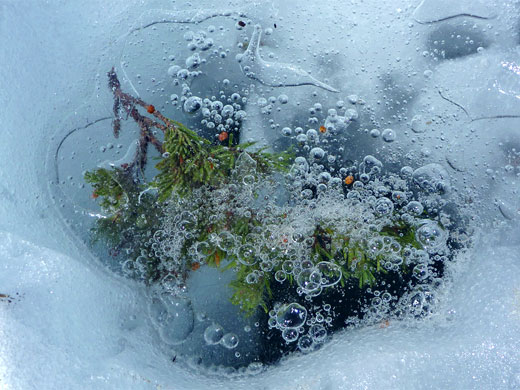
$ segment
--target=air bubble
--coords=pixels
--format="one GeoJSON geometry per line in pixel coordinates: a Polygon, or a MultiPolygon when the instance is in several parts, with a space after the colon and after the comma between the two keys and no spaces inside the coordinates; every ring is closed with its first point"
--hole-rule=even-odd
{"type": "Polygon", "coordinates": [[[287,104],[289,99],[288,100],[288,96],[284,94],[278,96],[278,100],[280,104],[287,104]]]}
{"type": "Polygon", "coordinates": [[[221,338],[220,343],[223,346],[228,349],[233,349],[237,347],[239,343],[239,339],[237,335],[233,333],[227,333],[221,338]]]}
{"type": "Polygon", "coordinates": [[[316,148],[312,148],[309,154],[309,155],[312,160],[317,161],[321,160],[325,155],[325,154],[324,150],[318,147],[314,147],[316,148]]]}
{"type": "Polygon", "coordinates": [[[416,237],[419,242],[430,252],[435,251],[442,247],[446,242],[446,233],[436,222],[432,221],[426,221],[422,226],[417,229],[416,233],[416,237]]]}
{"type": "Polygon", "coordinates": [[[223,327],[217,324],[213,324],[209,326],[205,329],[204,335],[204,339],[207,345],[214,345],[219,343],[222,339],[224,335],[224,332],[223,327]]]}
{"type": "Polygon", "coordinates": [[[282,135],[286,136],[290,136],[292,135],[292,131],[291,128],[287,127],[284,127],[281,132],[282,132],[282,135]]]}
{"type": "Polygon", "coordinates": [[[370,132],[370,136],[374,138],[378,138],[381,134],[379,130],[377,129],[372,129],[370,132]]]}
{"type": "Polygon", "coordinates": [[[318,325],[312,325],[309,331],[310,334],[314,342],[315,342],[319,343],[324,341],[327,335],[327,332],[323,325],[316,324],[318,325]]]}
{"type": "Polygon", "coordinates": [[[277,324],[283,329],[288,328],[292,328],[296,329],[304,325],[307,317],[307,310],[301,305],[297,303],[291,303],[282,306],[277,312],[276,317],[277,324]]]}
{"type": "Polygon", "coordinates": [[[202,99],[196,96],[192,96],[187,99],[184,104],[184,111],[188,113],[194,113],[202,107],[202,99]]]}
{"type": "Polygon", "coordinates": [[[298,338],[299,334],[298,330],[294,329],[284,329],[282,333],[282,336],[286,342],[290,343],[296,341],[298,338]]]}
{"type": "Polygon", "coordinates": [[[419,264],[415,266],[413,270],[413,276],[420,280],[424,280],[428,278],[428,268],[426,264],[419,264]]]}
{"type": "Polygon", "coordinates": [[[393,212],[394,206],[393,202],[389,199],[384,197],[379,199],[378,199],[376,203],[375,208],[376,213],[382,216],[390,215],[393,212]]]}
{"type": "Polygon", "coordinates": [[[238,259],[239,262],[245,265],[252,265],[256,263],[255,250],[253,246],[249,244],[244,244],[239,248],[238,259]]]}
{"type": "Polygon", "coordinates": [[[308,352],[312,350],[313,348],[313,341],[311,337],[310,336],[304,335],[298,340],[298,348],[303,352],[308,352]]]}
{"type": "Polygon", "coordinates": [[[382,138],[384,141],[389,143],[395,141],[396,139],[396,134],[394,130],[390,129],[385,129],[381,134],[382,138]]]}
{"type": "Polygon", "coordinates": [[[233,115],[234,111],[234,110],[233,106],[229,105],[225,105],[222,109],[221,111],[221,115],[225,118],[231,117],[233,115]]]}

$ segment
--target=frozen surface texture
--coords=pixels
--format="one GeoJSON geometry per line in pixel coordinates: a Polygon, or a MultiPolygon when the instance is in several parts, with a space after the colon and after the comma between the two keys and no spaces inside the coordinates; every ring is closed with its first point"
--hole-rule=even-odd
{"type": "MultiPolygon", "coordinates": [[[[517,1],[411,1],[251,2],[204,2],[72,1],[26,1],[0,0],[0,36],[4,37],[0,52],[0,274],[0,302],[0,389],[252,389],[256,390],[409,389],[520,389],[520,257],[518,184],[520,141],[518,130],[520,113],[519,15],[517,1]],[[191,87],[228,77],[231,83],[251,84],[243,135],[269,145],[277,141],[284,121],[295,121],[318,101],[325,107],[334,107],[340,99],[370,105],[374,127],[394,130],[395,142],[386,142],[369,128],[349,148],[363,151],[371,141],[390,163],[441,164],[448,173],[457,198],[478,206],[472,218],[480,218],[479,243],[449,270],[451,279],[433,317],[421,322],[394,322],[385,328],[366,328],[338,335],[322,349],[306,356],[294,357],[254,377],[237,379],[208,378],[172,362],[149,321],[139,315],[148,309],[140,287],[105,270],[77,243],[63,219],[73,220],[76,212],[87,208],[88,199],[78,198],[63,185],[59,192],[47,191],[58,182],[80,184],[81,162],[90,152],[81,146],[88,135],[96,136],[111,119],[111,98],[105,87],[104,73],[113,66],[126,69],[125,87],[133,89],[146,100],[169,101],[159,87],[147,88],[156,69],[164,68],[162,52],[155,61],[138,61],[152,55],[148,47],[133,46],[133,35],[146,31],[153,39],[162,26],[209,23],[224,27],[233,43],[238,19],[250,20],[264,28],[259,48],[264,67],[287,62],[305,70],[312,85],[266,87],[265,79],[246,78],[234,56],[226,57],[191,87]],[[271,95],[290,107],[290,115],[273,110],[273,124],[265,120],[263,111],[271,95]],[[341,94],[327,92],[321,81],[339,90],[341,94]]],[[[181,36],[155,44],[166,45],[171,52],[187,50],[181,36]]],[[[130,145],[134,140],[123,133],[121,142],[130,145]]]]}

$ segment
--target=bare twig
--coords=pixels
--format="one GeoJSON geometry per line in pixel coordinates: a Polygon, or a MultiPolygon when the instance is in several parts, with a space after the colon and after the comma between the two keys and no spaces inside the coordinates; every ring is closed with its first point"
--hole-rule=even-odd
{"type": "Polygon", "coordinates": [[[122,91],[120,82],[113,67],[108,73],[109,84],[114,96],[114,103],[113,110],[114,114],[113,127],[114,136],[117,138],[121,130],[121,119],[119,115],[121,108],[125,111],[128,116],[133,118],[140,128],[139,146],[133,161],[123,168],[128,169],[138,166],[142,171],[146,164],[147,158],[148,145],[151,143],[159,153],[163,153],[163,145],[156,137],[152,129],[155,128],[165,132],[170,127],[175,127],[173,123],[152,106],[148,104],[139,98],[134,97],[122,91]],[[146,116],[140,114],[136,106],[140,106],[160,121],[156,121],[146,116]]]}

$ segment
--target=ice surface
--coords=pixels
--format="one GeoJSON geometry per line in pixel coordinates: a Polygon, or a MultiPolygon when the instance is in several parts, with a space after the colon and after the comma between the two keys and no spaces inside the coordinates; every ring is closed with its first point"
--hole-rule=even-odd
{"type": "MultiPolygon", "coordinates": [[[[242,2],[196,3],[197,9],[185,2],[92,1],[6,1],[0,2],[0,36],[7,37],[0,49],[0,120],[0,294],[8,294],[12,300],[0,299],[0,388],[17,389],[91,388],[96,389],[317,389],[511,389],[520,387],[520,280],[517,171],[510,172],[508,166],[518,165],[512,149],[520,150],[518,130],[518,10],[515,2],[358,1],[305,4],[296,1],[250,3],[246,14],[242,2]],[[376,148],[379,153],[410,161],[441,164],[450,174],[454,192],[468,203],[475,203],[484,228],[477,246],[451,270],[452,280],[433,318],[418,323],[396,322],[385,328],[362,329],[338,335],[322,349],[309,355],[292,358],[255,377],[238,379],[207,378],[172,361],[150,322],[142,316],[148,305],[139,287],[99,267],[64,224],[53,202],[72,220],[89,202],[63,184],[53,200],[46,189],[58,180],[80,186],[81,162],[89,153],[87,137],[100,135],[103,118],[111,118],[111,100],[105,89],[104,73],[126,60],[128,77],[144,99],[163,99],[160,89],[140,86],[137,74],[147,75],[146,63],[135,60],[153,52],[148,46],[134,52],[127,33],[133,27],[154,22],[154,8],[168,8],[161,15],[177,10],[184,20],[200,22],[208,15],[216,17],[204,22],[233,28],[225,38],[233,42],[237,14],[274,31],[263,40],[262,55],[278,62],[293,58],[299,67],[343,91],[342,100],[355,93],[371,107],[374,127],[392,126],[398,137],[391,145],[360,132],[351,149],[376,148]],[[486,47],[441,53],[467,39],[482,42],[486,47]],[[420,114],[426,131],[414,133],[410,122],[420,114]],[[64,133],[71,132],[58,155],[53,155],[64,133]],[[63,162],[57,179],[55,160],[63,162]],[[441,46],[431,36],[447,38],[441,46]]],[[[287,115],[273,111],[274,124],[296,127],[299,117],[318,101],[333,108],[340,97],[310,86],[271,89],[265,85],[251,89],[250,101],[286,94],[294,123],[287,123],[287,115]]],[[[248,136],[271,144],[279,138],[255,103],[248,106],[248,136]]],[[[197,83],[209,83],[224,74],[233,83],[245,83],[237,61],[229,56],[197,83]]],[[[117,160],[116,148],[95,154],[98,161],[117,160]]],[[[186,50],[174,36],[167,43],[172,52],[186,50]]],[[[159,24],[132,33],[145,32],[160,35],[159,24]]],[[[129,145],[134,141],[128,133],[122,135],[121,144],[129,145]]],[[[162,57],[155,62],[157,69],[163,69],[162,57]]]]}

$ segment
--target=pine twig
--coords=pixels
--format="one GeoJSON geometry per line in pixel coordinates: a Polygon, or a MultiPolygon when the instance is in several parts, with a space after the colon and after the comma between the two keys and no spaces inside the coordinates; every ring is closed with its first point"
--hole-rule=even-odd
{"type": "Polygon", "coordinates": [[[156,138],[152,129],[155,128],[165,132],[170,127],[174,127],[173,123],[152,106],[146,103],[142,100],[134,97],[122,91],[120,82],[113,67],[108,73],[108,83],[114,95],[114,102],[113,109],[115,117],[113,124],[113,129],[114,137],[118,138],[121,128],[121,119],[118,114],[122,108],[138,125],[140,130],[139,146],[133,161],[125,168],[127,169],[137,165],[142,169],[146,166],[148,146],[151,143],[159,153],[163,153],[164,149],[161,141],[156,138]],[[144,108],[151,114],[164,123],[161,123],[139,113],[136,106],[140,106],[144,108]]]}

